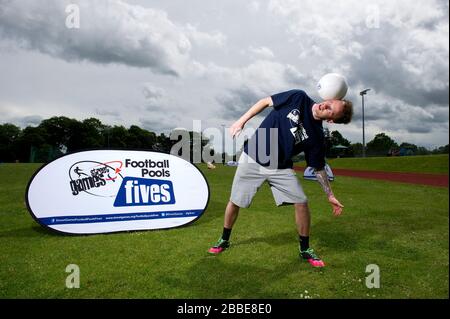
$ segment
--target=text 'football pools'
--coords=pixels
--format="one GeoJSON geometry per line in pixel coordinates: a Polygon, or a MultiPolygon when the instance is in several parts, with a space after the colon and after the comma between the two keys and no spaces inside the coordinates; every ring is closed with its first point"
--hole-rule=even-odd
{"type": "Polygon", "coordinates": [[[133,160],[129,159],[125,159],[125,167],[141,168],[141,176],[144,177],[148,176],[149,177],[166,177],[166,178],[170,177],[170,170],[169,172],[170,165],[169,160],[155,161],[149,159],[138,161],[133,160]]]}

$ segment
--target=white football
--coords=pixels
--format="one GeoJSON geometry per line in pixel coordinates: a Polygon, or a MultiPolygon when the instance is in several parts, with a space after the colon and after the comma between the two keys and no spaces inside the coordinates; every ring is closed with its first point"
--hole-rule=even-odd
{"type": "Polygon", "coordinates": [[[348,88],[347,82],[344,76],[336,73],[328,73],[321,78],[317,85],[317,90],[320,96],[324,100],[328,100],[335,99],[339,100],[344,98],[347,92],[348,88]]]}

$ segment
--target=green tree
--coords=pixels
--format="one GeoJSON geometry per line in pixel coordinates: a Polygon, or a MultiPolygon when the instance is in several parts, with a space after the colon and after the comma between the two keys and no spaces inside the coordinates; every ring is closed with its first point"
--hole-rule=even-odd
{"type": "Polygon", "coordinates": [[[80,138],[77,134],[81,131],[81,127],[80,123],[76,120],[62,116],[60,117],[53,117],[49,119],[44,120],[40,123],[39,127],[45,130],[47,134],[47,144],[48,144],[58,149],[62,149],[67,148],[67,152],[74,151],[81,147],[81,143],[80,138]]]}
{"type": "Polygon", "coordinates": [[[42,121],[39,126],[47,132],[48,138],[48,144],[62,151],[64,148],[67,153],[88,149],[104,147],[104,138],[102,134],[105,127],[99,119],[91,118],[86,119],[81,122],[75,119],[71,119],[63,116],[61,117],[55,117],[42,121]]]}
{"type": "Polygon", "coordinates": [[[175,141],[170,140],[170,137],[165,135],[164,133],[160,133],[162,134],[158,136],[157,135],[156,142],[153,148],[154,150],[166,153],[170,153],[171,147],[177,142],[175,141]]]}
{"type": "Polygon", "coordinates": [[[132,125],[128,130],[128,143],[127,141],[128,148],[135,149],[144,149],[148,150],[152,149],[156,142],[157,138],[155,132],[150,132],[135,125],[132,125]]]}
{"type": "Polygon", "coordinates": [[[418,150],[418,147],[414,144],[404,142],[402,143],[401,143],[399,147],[400,149],[400,153],[402,153],[402,155],[416,155],[418,150]]]}
{"type": "Polygon", "coordinates": [[[344,157],[348,157],[353,156],[353,153],[351,147],[350,149],[351,142],[344,138],[340,132],[336,131],[332,131],[332,132],[328,134],[327,135],[325,130],[326,144],[326,156],[329,157],[335,157],[339,156],[344,157]],[[346,149],[340,148],[343,146],[348,148],[346,149]],[[328,139],[327,136],[328,135],[328,139]]]}
{"type": "Polygon", "coordinates": [[[341,135],[341,133],[336,130],[331,132],[331,142],[333,146],[342,145],[348,147],[350,147],[351,143],[341,135]]]}
{"type": "Polygon", "coordinates": [[[350,145],[350,151],[353,155],[353,156],[357,157],[361,157],[363,152],[363,147],[362,143],[354,143],[350,145]]]}
{"type": "Polygon", "coordinates": [[[20,128],[12,124],[7,123],[0,126],[0,162],[13,162],[18,159],[17,154],[17,150],[16,143],[19,136],[21,132],[20,128]]]}
{"type": "Polygon", "coordinates": [[[44,162],[49,161],[47,157],[42,154],[48,154],[48,153],[51,146],[48,142],[48,135],[45,129],[39,127],[31,127],[29,126],[22,130],[18,138],[15,146],[17,151],[17,156],[20,162],[44,162]],[[39,150],[45,150],[41,152],[39,150]]]}
{"type": "Polygon", "coordinates": [[[106,127],[99,119],[93,118],[89,118],[82,121],[81,126],[81,130],[80,134],[82,139],[83,148],[91,149],[96,148],[101,148],[105,146],[104,131],[106,127]]]}
{"type": "Polygon", "coordinates": [[[449,154],[449,144],[448,144],[444,146],[442,146],[433,150],[432,153],[433,154],[449,154]]]}
{"type": "Polygon", "coordinates": [[[420,155],[428,155],[432,153],[426,148],[424,147],[418,147],[417,149],[417,153],[415,154],[420,155]]]}
{"type": "Polygon", "coordinates": [[[129,134],[127,129],[123,126],[115,126],[111,127],[106,127],[105,130],[107,141],[107,147],[110,148],[115,148],[124,149],[128,148],[127,142],[129,139],[129,134]]]}
{"type": "Polygon", "coordinates": [[[388,154],[391,148],[398,148],[398,145],[394,140],[384,133],[380,133],[373,137],[375,138],[368,143],[367,144],[367,154],[371,156],[384,156],[388,154]]]}

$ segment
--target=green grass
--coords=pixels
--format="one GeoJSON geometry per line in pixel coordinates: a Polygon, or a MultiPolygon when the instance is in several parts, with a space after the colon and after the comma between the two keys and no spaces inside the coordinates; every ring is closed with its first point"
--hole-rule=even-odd
{"type": "Polygon", "coordinates": [[[204,215],[191,226],[170,230],[73,237],[56,235],[48,232],[34,222],[26,210],[23,199],[27,181],[38,165],[0,165],[0,298],[286,298],[299,299],[308,296],[314,298],[448,298],[449,245],[448,226],[448,188],[442,188],[339,177],[331,184],[337,196],[345,206],[344,215],[339,218],[334,217],[317,182],[300,181],[309,197],[313,217],[311,243],[328,265],[323,269],[314,269],[298,259],[297,240],[292,207],[275,207],[269,187],[265,184],[255,198],[251,208],[242,210],[232,235],[232,247],[220,256],[210,256],[205,252],[220,236],[223,225],[223,213],[229,194],[235,168],[219,166],[214,170],[202,169],[210,184],[211,194],[210,204],[204,215]],[[378,264],[381,276],[381,289],[368,289],[365,284],[365,267],[370,264],[378,264]],[[78,264],[81,274],[81,288],[67,290],[65,267],[70,264],[78,264]]]}
{"type": "Polygon", "coordinates": [[[448,174],[449,168],[449,159],[448,154],[444,155],[411,156],[393,157],[378,157],[356,158],[345,158],[329,159],[327,160],[331,167],[332,168],[352,169],[359,170],[373,170],[393,172],[410,172],[419,173],[442,174],[448,174]]]}

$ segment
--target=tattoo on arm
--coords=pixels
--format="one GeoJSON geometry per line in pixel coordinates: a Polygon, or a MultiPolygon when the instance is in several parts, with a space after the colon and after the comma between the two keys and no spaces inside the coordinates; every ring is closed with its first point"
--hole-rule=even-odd
{"type": "Polygon", "coordinates": [[[328,176],[325,170],[315,170],[316,177],[318,181],[321,185],[324,191],[327,195],[328,197],[333,195],[334,197],[332,190],[331,191],[331,186],[328,179],[328,176]]]}

